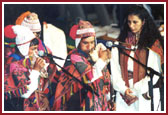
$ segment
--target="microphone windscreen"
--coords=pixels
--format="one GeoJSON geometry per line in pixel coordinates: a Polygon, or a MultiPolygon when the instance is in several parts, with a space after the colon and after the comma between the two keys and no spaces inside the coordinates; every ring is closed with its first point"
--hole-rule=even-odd
{"type": "Polygon", "coordinates": [[[44,51],[40,50],[38,52],[39,57],[40,56],[44,56],[45,55],[44,51]]]}
{"type": "Polygon", "coordinates": [[[111,41],[107,41],[106,44],[107,47],[112,47],[113,43],[111,41]]]}

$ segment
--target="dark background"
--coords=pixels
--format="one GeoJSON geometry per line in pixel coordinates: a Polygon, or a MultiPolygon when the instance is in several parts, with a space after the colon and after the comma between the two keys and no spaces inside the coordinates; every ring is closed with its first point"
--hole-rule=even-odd
{"type": "MultiPolygon", "coordinates": [[[[130,7],[134,4],[5,4],[4,7],[4,25],[13,24],[15,24],[15,21],[20,14],[27,11],[34,12],[38,14],[41,23],[44,21],[51,23],[58,27],[62,29],[67,33],[68,31],[69,26],[71,26],[74,22],[77,17],[81,17],[83,19],[91,21],[91,23],[95,25],[99,25],[103,26],[108,25],[112,23],[117,23],[119,27],[122,23],[124,22],[122,22],[125,15],[129,6],[130,7]]],[[[148,6],[150,6],[152,10],[152,14],[155,20],[163,20],[164,18],[164,8],[163,4],[151,4],[148,6]]]]}
{"type": "MultiPolygon", "coordinates": [[[[104,26],[109,25],[113,23],[117,25],[117,28],[121,28],[123,24],[124,19],[129,7],[131,7],[136,4],[4,4],[4,26],[11,24],[15,24],[16,19],[24,12],[28,11],[37,13],[41,24],[45,21],[52,24],[61,29],[65,32],[67,45],[68,44],[74,46],[74,42],[69,36],[69,31],[71,27],[76,21],[79,17],[85,20],[86,20],[90,21],[93,25],[100,26],[104,26]]],[[[147,4],[150,6],[152,15],[157,25],[160,26],[161,23],[164,23],[163,18],[164,20],[164,5],[162,4],[147,4]]],[[[43,40],[43,36],[41,36],[42,41],[43,40]]],[[[70,50],[72,49],[67,49],[70,50]]]]}

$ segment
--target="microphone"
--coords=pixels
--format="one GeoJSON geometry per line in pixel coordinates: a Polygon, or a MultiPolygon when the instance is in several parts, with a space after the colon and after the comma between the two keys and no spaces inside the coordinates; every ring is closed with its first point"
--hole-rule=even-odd
{"type": "Polygon", "coordinates": [[[114,44],[110,41],[107,41],[106,44],[107,47],[110,48],[116,47],[121,49],[132,50],[134,50],[129,48],[128,48],[121,45],[114,44]]]}
{"type": "Polygon", "coordinates": [[[44,51],[40,50],[38,52],[38,56],[43,57],[44,56],[51,57],[57,59],[64,60],[66,60],[60,57],[56,56],[55,56],[51,54],[45,53],[44,51]]]}

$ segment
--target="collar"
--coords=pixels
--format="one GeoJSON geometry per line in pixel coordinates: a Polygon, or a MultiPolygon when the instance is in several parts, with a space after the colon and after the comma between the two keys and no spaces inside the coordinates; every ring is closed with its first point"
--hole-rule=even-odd
{"type": "Polygon", "coordinates": [[[89,55],[82,51],[83,50],[77,49],[78,53],[82,55],[86,58],[90,57],[89,56],[89,55]]]}

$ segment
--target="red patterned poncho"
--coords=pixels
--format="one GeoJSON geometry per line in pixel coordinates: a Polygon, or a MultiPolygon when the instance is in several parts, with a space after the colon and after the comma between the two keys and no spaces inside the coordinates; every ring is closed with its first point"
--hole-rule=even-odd
{"type": "MultiPolygon", "coordinates": [[[[16,61],[13,57],[9,57],[5,65],[4,74],[4,95],[6,99],[10,98],[10,99],[14,98],[21,97],[21,95],[27,92],[27,85],[31,82],[29,78],[29,70],[31,70],[31,66],[30,68],[31,62],[29,58],[25,59],[18,60],[16,61]]],[[[51,81],[56,75],[57,68],[56,68],[55,64],[50,63],[47,69],[48,74],[48,78],[42,78],[40,77],[38,85],[38,89],[27,99],[24,99],[24,103],[23,110],[28,111],[36,111],[40,110],[40,105],[43,103],[42,100],[47,99],[46,95],[53,95],[50,89],[51,81]]],[[[44,110],[50,110],[48,105],[44,110]]],[[[47,63],[50,61],[50,60],[46,58],[45,59],[47,63]]]]}
{"type": "Polygon", "coordinates": [[[86,84],[90,86],[93,90],[99,94],[99,97],[94,94],[94,92],[88,91],[81,84],[65,73],[63,71],[59,79],[59,82],[56,89],[55,98],[53,109],[54,110],[58,111],[62,110],[66,110],[89,111],[96,111],[109,110],[108,108],[105,94],[109,91],[110,85],[110,75],[106,67],[102,70],[103,76],[91,83],[92,82],[90,82],[93,77],[93,65],[86,59],[88,58],[86,54],[80,50],[74,49],[69,54],[65,63],[64,68],[76,78],[81,81],[82,84],[86,84]]]}

